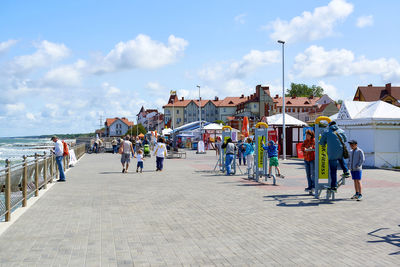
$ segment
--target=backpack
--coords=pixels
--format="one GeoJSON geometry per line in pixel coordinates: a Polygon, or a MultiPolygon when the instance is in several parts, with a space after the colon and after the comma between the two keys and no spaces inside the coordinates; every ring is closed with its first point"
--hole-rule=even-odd
{"type": "Polygon", "coordinates": [[[68,144],[64,141],[62,141],[63,145],[63,156],[68,156],[69,154],[68,144]]]}

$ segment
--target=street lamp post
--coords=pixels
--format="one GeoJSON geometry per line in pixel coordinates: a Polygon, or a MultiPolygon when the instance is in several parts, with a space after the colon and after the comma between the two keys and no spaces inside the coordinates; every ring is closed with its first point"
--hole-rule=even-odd
{"type": "Polygon", "coordinates": [[[201,113],[201,100],[200,91],[200,87],[198,84],[197,86],[199,90],[199,119],[200,133],[200,137],[202,140],[202,128],[201,113]]]}
{"type": "Polygon", "coordinates": [[[278,43],[282,44],[282,104],[282,113],[283,123],[282,127],[283,135],[283,160],[286,160],[286,136],[285,117],[285,98],[284,79],[284,47],[285,41],[279,40],[278,39],[278,43]]]}

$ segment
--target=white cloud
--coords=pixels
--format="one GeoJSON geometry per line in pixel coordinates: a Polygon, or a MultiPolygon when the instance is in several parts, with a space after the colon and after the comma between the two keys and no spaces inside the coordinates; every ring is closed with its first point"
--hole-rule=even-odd
{"type": "Polygon", "coordinates": [[[326,94],[333,99],[337,99],[336,100],[340,98],[338,90],[334,85],[328,84],[325,82],[321,80],[320,82],[319,80],[317,85],[323,88],[324,89],[324,93],[326,94]]]}
{"type": "Polygon", "coordinates": [[[236,23],[241,24],[245,24],[246,20],[245,22],[245,19],[247,15],[248,14],[243,14],[245,13],[237,15],[234,19],[236,23]]]}
{"type": "Polygon", "coordinates": [[[334,34],[334,27],[341,21],[345,20],[353,11],[353,5],[343,0],[333,0],[326,6],[318,7],[314,9],[313,13],[306,11],[303,12],[301,16],[297,16],[288,21],[278,19],[269,24],[266,28],[272,28],[273,32],[270,34],[270,38],[274,40],[283,40],[292,43],[299,41],[311,41],[331,36],[334,34]]]}
{"type": "Polygon", "coordinates": [[[183,52],[188,43],[186,40],[171,35],[169,36],[167,45],[153,40],[148,36],[143,34],[140,34],[133,40],[126,42],[120,42],[103,58],[98,59],[98,62],[93,67],[93,73],[99,73],[114,72],[119,70],[140,68],[149,69],[155,69],[175,62],[177,59],[183,52]]]}
{"type": "Polygon", "coordinates": [[[295,57],[294,70],[297,77],[307,77],[316,78],[332,76],[341,76],[373,74],[382,76],[383,80],[387,81],[391,80],[396,81],[400,81],[400,64],[396,59],[390,58],[381,58],[373,60],[367,59],[363,56],[356,58],[352,51],[344,49],[335,49],[328,51],[319,46],[311,46],[295,57]]]}
{"type": "Polygon", "coordinates": [[[35,120],[35,118],[34,114],[33,114],[29,112],[27,113],[26,114],[26,118],[29,120],[35,120]]]}
{"type": "Polygon", "coordinates": [[[75,63],[70,65],[66,65],[55,68],[51,70],[46,73],[43,80],[44,84],[52,86],[79,86],[81,83],[84,70],[86,66],[86,62],[82,60],[79,60],[75,63]]]}
{"type": "Polygon", "coordinates": [[[362,16],[357,19],[357,21],[356,26],[360,28],[363,28],[368,26],[372,26],[374,22],[373,16],[371,15],[367,16],[362,16]]]}
{"type": "Polygon", "coordinates": [[[64,44],[53,43],[45,40],[35,46],[37,47],[37,51],[30,55],[25,55],[16,57],[11,63],[11,67],[13,71],[17,73],[30,71],[36,68],[45,67],[53,63],[65,58],[69,55],[70,51],[64,44]]]}
{"type": "Polygon", "coordinates": [[[17,43],[17,40],[13,40],[12,39],[2,42],[0,42],[0,54],[4,53],[5,52],[11,47],[17,43]]]}
{"type": "Polygon", "coordinates": [[[207,67],[203,69],[198,72],[198,76],[202,79],[206,81],[211,81],[233,79],[242,78],[254,71],[258,68],[275,63],[279,63],[280,53],[278,50],[263,51],[255,50],[251,50],[248,54],[244,55],[242,59],[238,61],[229,62],[219,62],[212,66],[207,67]]]}
{"type": "Polygon", "coordinates": [[[20,102],[21,103],[11,104],[7,104],[5,105],[6,109],[6,114],[9,115],[14,115],[24,111],[25,109],[25,104],[20,102]]]}
{"type": "Polygon", "coordinates": [[[110,83],[104,82],[102,85],[103,90],[106,96],[113,97],[118,96],[121,92],[122,91],[118,88],[109,84],[110,83]]]}

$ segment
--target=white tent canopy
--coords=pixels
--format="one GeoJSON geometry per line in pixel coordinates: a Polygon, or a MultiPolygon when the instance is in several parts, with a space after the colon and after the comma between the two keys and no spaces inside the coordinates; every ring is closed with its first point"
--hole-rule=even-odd
{"type": "Polygon", "coordinates": [[[347,138],[357,140],[359,147],[364,151],[366,159],[365,165],[378,167],[387,166],[391,167],[400,165],[400,108],[391,104],[381,101],[370,102],[344,101],[337,118],[336,123],[346,132],[347,138]]]}
{"type": "Polygon", "coordinates": [[[356,125],[376,123],[389,124],[400,124],[400,108],[391,104],[381,101],[368,102],[352,101],[344,101],[344,102],[338,114],[337,119],[343,125],[356,125]]]}
{"type": "Polygon", "coordinates": [[[168,128],[162,130],[162,135],[169,135],[172,131],[172,129],[168,128]]]}
{"type": "Polygon", "coordinates": [[[206,130],[222,130],[222,128],[223,126],[219,124],[213,123],[211,123],[207,125],[203,128],[206,130]]]}
{"type": "MultiPolygon", "coordinates": [[[[291,125],[292,126],[306,126],[308,125],[304,122],[295,118],[294,117],[287,114],[285,114],[285,125],[287,126],[291,125]]],[[[270,125],[283,125],[283,114],[278,114],[271,116],[267,117],[267,124],[270,125]]]]}

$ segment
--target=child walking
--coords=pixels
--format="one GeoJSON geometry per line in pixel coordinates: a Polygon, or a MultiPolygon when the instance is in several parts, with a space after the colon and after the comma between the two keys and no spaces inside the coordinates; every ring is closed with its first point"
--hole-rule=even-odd
{"type": "Polygon", "coordinates": [[[365,160],[364,151],[359,148],[356,140],[350,140],[349,143],[352,150],[349,159],[349,166],[351,173],[352,178],[354,182],[355,191],[355,195],[350,199],[356,199],[357,201],[361,201],[362,199],[362,187],[361,183],[362,169],[362,164],[363,164],[365,160]]]}
{"type": "Polygon", "coordinates": [[[140,149],[139,149],[136,154],[137,162],[137,167],[136,172],[138,172],[140,167],[140,173],[142,173],[143,167],[143,162],[144,158],[143,155],[143,151],[140,149]]]}
{"type": "Polygon", "coordinates": [[[272,172],[271,173],[273,165],[278,173],[277,176],[277,177],[284,178],[284,175],[281,174],[279,166],[278,155],[278,145],[272,140],[271,139],[266,147],[264,144],[262,146],[265,151],[266,149],[268,153],[269,163],[269,177],[271,176],[272,172]]]}

